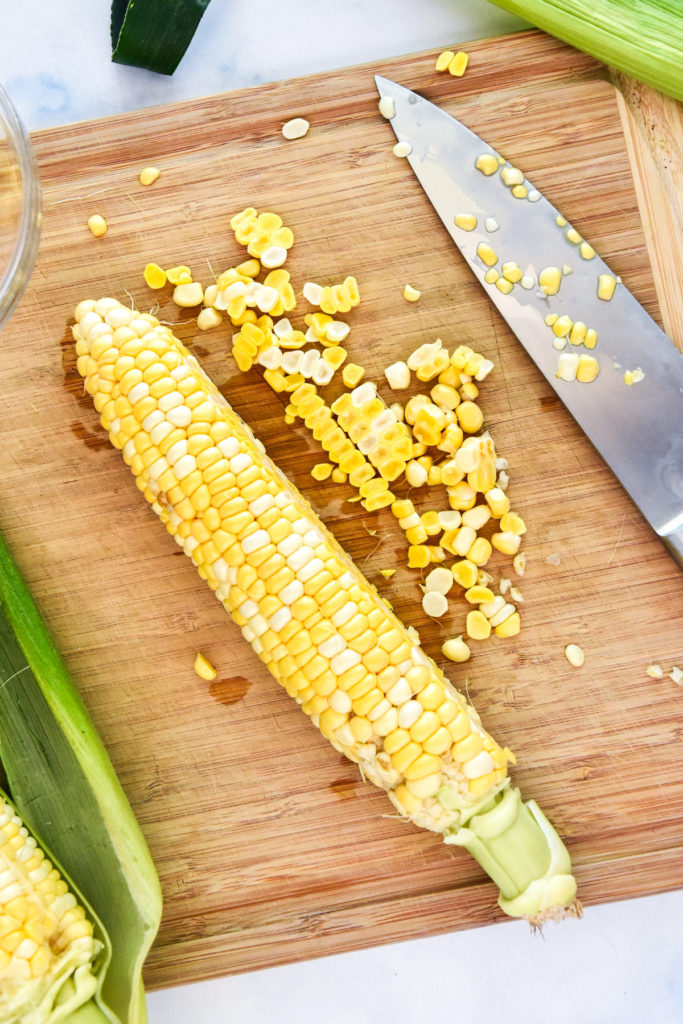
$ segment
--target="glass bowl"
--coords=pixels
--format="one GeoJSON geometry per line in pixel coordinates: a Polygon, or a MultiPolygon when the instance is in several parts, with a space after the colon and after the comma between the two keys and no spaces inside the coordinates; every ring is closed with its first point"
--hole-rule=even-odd
{"type": "Polygon", "coordinates": [[[0,87],[0,329],[5,324],[21,297],[32,272],[39,247],[41,223],[41,196],[40,181],[29,137],[5,91],[0,87]]]}

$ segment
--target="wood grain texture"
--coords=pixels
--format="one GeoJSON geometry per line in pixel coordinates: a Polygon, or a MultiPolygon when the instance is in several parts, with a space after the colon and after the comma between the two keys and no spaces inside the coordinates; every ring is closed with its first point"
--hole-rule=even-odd
{"type": "Polygon", "coordinates": [[[519,165],[595,246],[657,320],[663,320],[651,265],[659,236],[644,233],[618,101],[597,62],[537,32],[472,44],[468,73],[460,80],[434,73],[431,53],[38,133],[34,137],[45,193],[45,230],[34,279],[0,344],[1,526],[100,730],[147,838],[161,876],[165,905],[162,927],[146,967],[149,986],[167,985],[499,920],[494,888],[467,855],[396,819],[385,796],[360,781],[356,768],[334,752],[269,676],[148,508],[100,427],[77,374],[69,329],[73,307],[83,298],[129,293],[140,309],[161,301],[160,317],[173,323],[233,404],[406,622],[418,626],[426,649],[439,660],[443,635],[461,631],[466,608],[454,599],[449,621],[426,621],[420,606],[419,575],[405,568],[405,544],[390,513],[362,513],[346,487],[316,484],[309,471],[321,454],[303,427],[283,427],[283,402],[254,374],[240,375],[229,354],[228,329],[198,336],[163,294],[153,297],[141,279],[145,263],[188,263],[204,281],[243,257],[228,229],[230,215],[247,205],[278,211],[297,234],[288,266],[296,285],[357,275],[363,300],[351,316],[350,356],[380,383],[382,367],[439,335],[447,346],[469,341],[497,363],[481,394],[487,424],[511,467],[510,496],[529,524],[522,632],[516,640],[480,642],[467,666],[445,665],[450,676],[474,701],[491,733],[518,753],[515,781],[544,808],[571,850],[584,903],[613,900],[683,886],[683,692],[668,679],[650,680],[644,670],[651,659],[668,669],[683,658],[683,579],[638,512],[510,333],[453,249],[408,168],[391,154],[391,131],[378,115],[372,72],[388,75],[442,104],[519,165]],[[308,116],[312,130],[303,141],[285,143],[279,126],[295,115],[308,116]],[[219,678],[209,685],[192,674],[198,648],[218,666],[219,678]],[[575,671],[562,654],[570,640],[585,647],[586,665],[575,671]],[[137,184],[138,170],[154,162],[163,176],[148,190],[137,184]],[[107,217],[109,233],[93,240],[85,223],[95,211],[107,217]],[[407,280],[424,291],[416,306],[400,297],[407,280]],[[398,569],[388,582],[378,572],[387,565],[398,569]]]}

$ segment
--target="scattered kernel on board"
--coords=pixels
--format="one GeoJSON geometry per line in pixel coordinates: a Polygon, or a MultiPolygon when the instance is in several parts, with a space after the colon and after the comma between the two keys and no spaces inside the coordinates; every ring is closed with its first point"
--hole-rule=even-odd
{"type": "Polygon", "coordinates": [[[153,166],[149,166],[144,168],[143,168],[139,175],[139,181],[142,185],[147,186],[151,185],[160,177],[160,173],[159,169],[153,166]]]}
{"type": "Polygon", "coordinates": [[[409,142],[405,140],[401,140],[394,145],[392,151],[395,156],[401,158],[407,157],[412,151],[412,147],[409,142]]]}
{"type": "Polygon", "coordinates": [[[309,121],[301,117],[297,117],[287,121],[283,124],[281,129],[283,137],[288,140],[294,140],[302,137],[306,135],[310,128],[309,121]]]}
{"type": "Polygon", "coordinates": [[[407,283],[404,287],[403,293],[403,297],[406,301],[413,302],[417,302],[420,298],[422,292],[407,283]]]}
{"type": "Polygon", "coordinates": [[[107,233],[108,225],[104,217],[96,214],[89,217],[87,223],[89,229],[94,237],[102,237],[107,233]]]}
{"type": "Polygon", "coordinates": [[[163,288],[167,281],[167,276],[165,271],[156,263],[150,263],[146,265],[143,274],[144,280],[150,288],[157,290],[163,288]]]}
{"type": "Polygon", "coordinates": [[[567,645],[564,652],[567,659],[573,667],[580,667],[584,664],[585,656],[583,649],[579,645],[571,643],[567,645]]]}
{"type": "Polygon", "coordinates": [[[455,52],[447,48],[438,55],[435,61],[435,70],[438,72],[442,72],[447,70],[451,62],[455,56],[455,52]]]}
{"type": "Polygon", "coordinates": [[[462,77],[467,69],[469,58],[468,54],[463,51],[458,51],[450,61],[447,67],[449,73],[455,77],[462,77]]]}
{"type": "Polygon", "coordinates": [[[654,678],[663,678],[664,672],[662,666],[656,663],[649,663],[646,668],[646,673],[649,677],[654,678]]]}
{"type": "Polygon", "coordinates": [[[194,670],[199,677],[205,680],[210,681],[216,678],[217,672],[215,668],[201,652],[198,652],[195,657],[194,662],[194,670]]]}

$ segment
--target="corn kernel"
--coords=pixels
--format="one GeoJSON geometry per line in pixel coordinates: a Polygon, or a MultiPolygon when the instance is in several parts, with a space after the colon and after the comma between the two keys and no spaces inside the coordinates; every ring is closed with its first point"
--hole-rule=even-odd
{"type": "Polygon", "coordinates": [[[484,614],[479,609],[468,613],[466,620],[466,631],[468,636],[473,639],[479,640],[488,638],[492,628],[490,623],[484,614]]]}
{"type": "Polygon", "coordinates": [[[360,383],[365,374],[364,368],[354,363],[347,363],[342,372],[342,378],[345,385],[350,388],[353,388],[360,383]]]}
{"type": "Polygon", "coordinates": [[[448,70],[450,74],[456,77],[461,77],[464,73],[468,64],[468,54],[462,51],[458,51],[453,57],[448,66],[448,70]]]}
{"type": "Polygon", "coordinates": [[[475,164],[476,169],[489,176],[497,172],[499,168],[499,164],[495,154],[487,153],[479,156],[476,161],[475,164]]]}
{"type": "Polygon", "coordinates": [[[139,180],[142,185],[149,186],[159,178],[160,172],[157,167],[149,166],[144,168],[143,168],[139,175],[139,180]]]}
{"type": "Polygon", "coordinates": [[[471,653],[469,648],[461,636],[447,639],[442,646],[441,650],[444,656],[455,663],[463,663],[469,659],[471,653]]]}
{"type": "Polygon", "coordinates": [[[417,302],[421,296],[421,292],[413,287],[409,284],[405,284],[403,292],[403,297],[406,301],[413,302],[417,302]]]}
{"type": "Polygon", "coordinates": [[[570,664],[575,667],[580,667],[584,664],[585,656],[583,649],[579,645],[571,643],[565,647],[565,655],[570,664]]]}
{"type": "Polygon", "coordinates": [[[143,274],[144,279],[148,286],[153,289],[160,289],[166,284],[167,276],[163,269],[155,263],[148,263],[145,268],[143,274]]]}
{"type": "Polygon", "coordinates": [[[448,49],[441,52],[436,59],[435,64],[435,70],[438,72],[446,71],[448,68],[455,55],[454,51],[448,49]]]}
{"type": "Polygon", "coordinates": [[[473,214],[460,213],[455,216],[454,221],[455,225],[465,231],[471,231],[475,229],[477,225],[477,219],[473,214]]]}
{"type": "Polygon", "coordinates": [[[93,215],[88,218],[87,225],[94,237],[102,237],[107,233],[108,227],[106,220],[100,215],[93,215]]]}
{"type": "Polygon", "coordinates": [[[516,555],[519,549],[521,541],[521,535],[509,531],[497,532],[492,535],[491,539],[491,543],[495,549],[507,555],[516,555]]]}
{"type": "Polygon", "coordinates": [[[198,652],[195,657],[194,662],[194,670],[199,677],[208,681],[215,679],[217,674],[216,669],[201,652],[198,652]]]}
{"type": "Polygon", "coordinates": [[[421,544],[408,547],[408,567],[413,568],[425,568],[430,562],[430,555],[427,546],[421,544]]]}
{"type": "Polygon", "coordinates": [[[497,637],[504,638],[514,636],[519,634],[521,627],[521,622],[519,613],[515,611],[502,622],[494,627],[494,632],[497,637]]]}
{"type": "Polygon", "coordinates": [[[311,470],[311,476],[318,481],[323,481],[329,478],[333,470],[332,464],[328,463],[317,463],[311,470]]]}

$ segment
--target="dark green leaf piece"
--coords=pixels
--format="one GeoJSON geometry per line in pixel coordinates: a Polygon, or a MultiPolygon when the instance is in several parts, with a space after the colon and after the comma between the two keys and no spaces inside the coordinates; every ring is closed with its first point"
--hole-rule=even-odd
{"type": "Polygon", "coordinates": [[[210,0],[113,0],[111,14],[112,58],[114,62],[138,67],[168,75],[173,74],[189,46],[210,0]]]}

